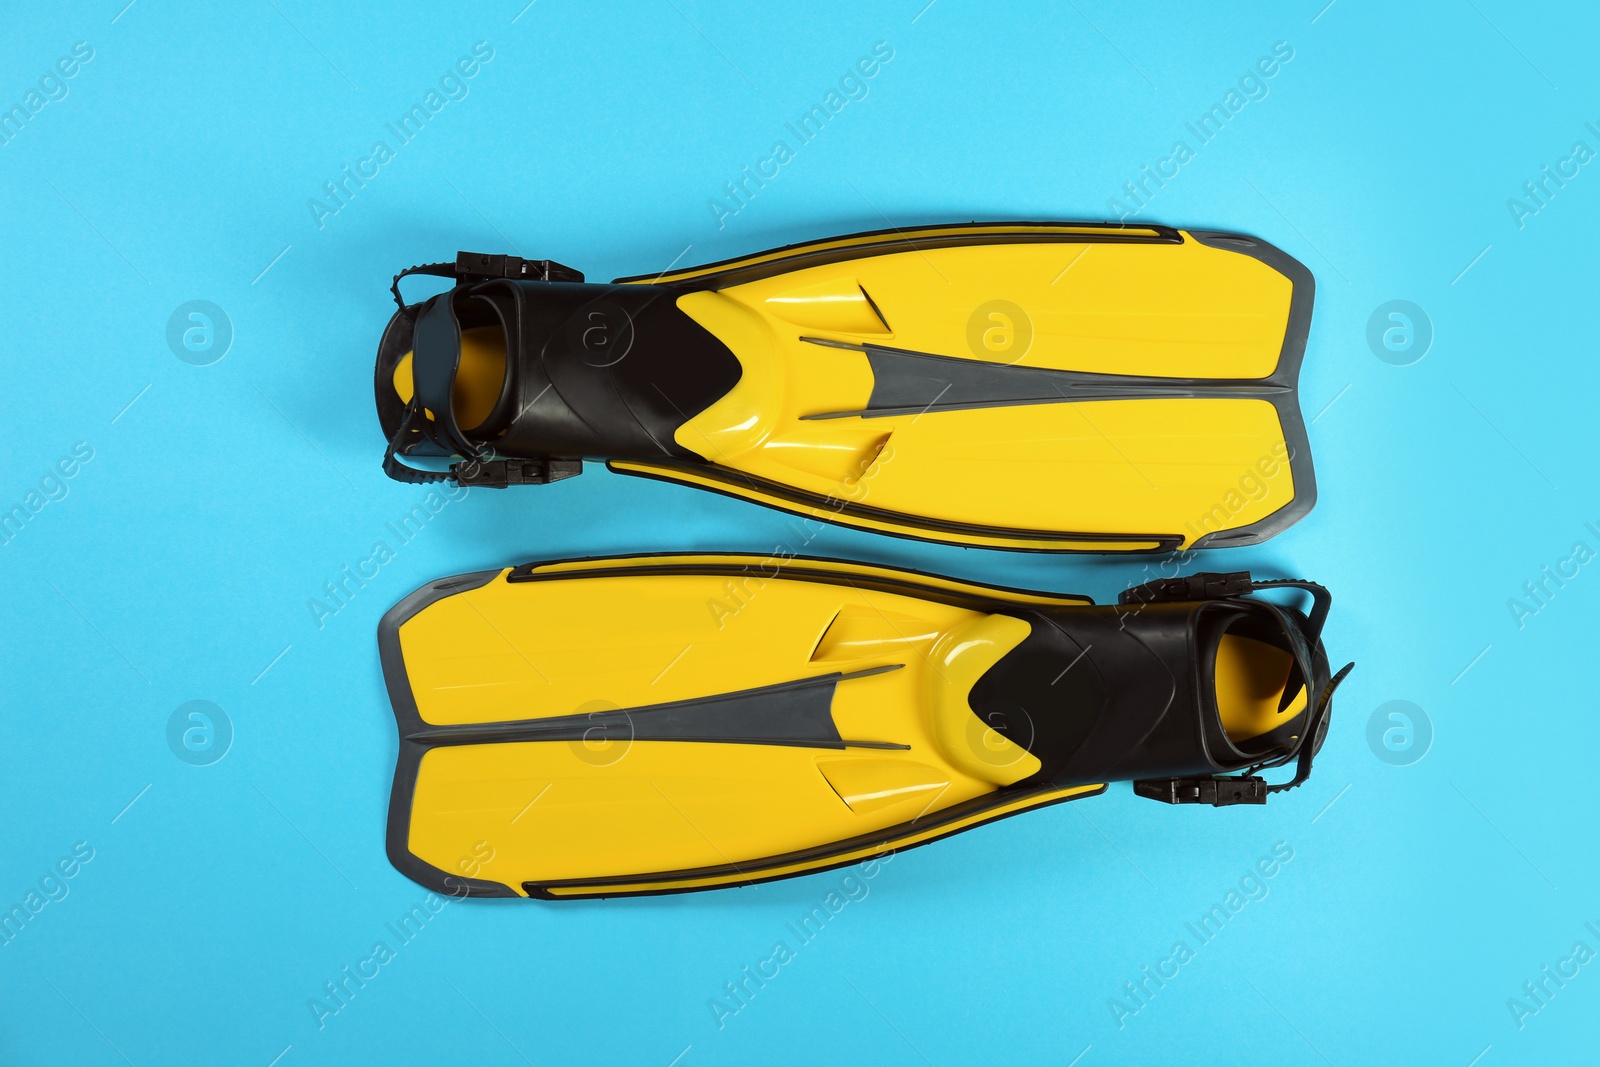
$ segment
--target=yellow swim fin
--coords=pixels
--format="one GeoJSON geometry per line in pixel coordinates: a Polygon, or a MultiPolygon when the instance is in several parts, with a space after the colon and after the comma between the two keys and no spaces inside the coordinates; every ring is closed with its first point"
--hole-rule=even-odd
{"type": "Polygon", "coordinates": [[[818,519],[921,539],[995,548],[1074,551],[1154,551],[1253,544],[1294,523],[1314,505],[1316,487],[1296,387],[1312,311],[1314,281],[1305,266],[1262,240],[1231,234],[1143,225],[976,223],[874,232],[796,245],[722,263],[597,285],[557,263],[477,254],[409,270],[454,278],[454,289],[419,304],[400,303],[379,346],[375,392],[392,477],[491,486],[544,483],[578,474],[583,460],[604,460],[615,471],[705,488],[818,519]],[[448,470],[421,471],[405,457],[454,457],[448,470]]]}
{"type": "Polygon", "coordinates": [[[431,582],[390,610],[379,627],[383,669],[401,735],[388,826],[388,854],[399,871],[442,894],[559,898],[677,892],[767,881],[868,859],[1035,808],[1102,792],[1109,781],[1134,780],[1138,793],[1173,803],[1254,803],[1305,780],[1325,729],[1333,685],[1319,637],[1329,597],[1312,583],[1253,583],[1247,574],[1207,575],[1132,589],[1119,606],[1095,606],[1085,598],[1000,588],[865,564],[741,555],[657,556],[543,563],[431,582]],[[1277,585],[1312,595],[1306,613],[1250,594],[1277,585]],[[1298,760],[1294,780],[1270,786],[1253,771],[1298,760]]]}

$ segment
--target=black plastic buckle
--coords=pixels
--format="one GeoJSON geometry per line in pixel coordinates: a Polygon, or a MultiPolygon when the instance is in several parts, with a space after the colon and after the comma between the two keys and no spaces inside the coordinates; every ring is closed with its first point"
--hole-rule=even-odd
{"type": "Polygon", "coordinates": [[[1265,804],[1268,794],[1267,783],[1261,777],[1245,776],[1223,777],[1183,778],[1134,781],[1134,788],[1137,795],[1170,804],[1205,804],[1217,807],[1245,804],[1265,804]]]}
{"type": "Polygon", "coordinates": [[[458,251],[455,269],[460,279],[529,279],[543,281],[582,282],[584,278],[581,272],[550,260],[526,260],[515,256],[458,251]]]}
{"type": "Polygon", "coordinates": [[[471,461],[452,465],[451,474],[460,485],[471,487],[504,488],[514,485],[541,485],[582,474],[582,461],[577,459],[545,458],[522,460],[471,461]]]}
{"type": "Polygon", "coordinates": [[[1205,600],[1244,596],[1253,591],[1253,583],[1249,571],[1235,572],[1202,572],[1187,576],[1160,579],[1128,589],[1119,595],[1119,604],[1141,604],[1205,600]]]}

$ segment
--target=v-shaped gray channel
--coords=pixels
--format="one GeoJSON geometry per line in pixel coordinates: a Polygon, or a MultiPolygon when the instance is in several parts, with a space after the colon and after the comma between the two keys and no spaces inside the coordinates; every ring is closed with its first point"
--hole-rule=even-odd
{"type": "Polygon", "coordinates": [[[804,336],[800,340],[822,346],[861,351],[866,355],[874,376],[873,390],[864,409],[802,415],[806,421],[859,417],[870,418],[927,412],[1095,400],[1216,397],[1276,399],[1293,396],[1295,388],[1267,379],[1205,379],[1112,374],[1008,365],[868,344],[857,344],[804,336]]]}
{"type": "Polygon", "coordinates": [[[848,747],[899,750],[910,748],[902,743],[842,739],[830,711],[837,683],[901,669],[897,664],[847,673],[838,672],[726,693],[632,708],[531,719],[439,726],[424,725],[405,733],[405,740],[432,746],[470,745],[541,741],[680,741],[844,749],[848,747]]]}

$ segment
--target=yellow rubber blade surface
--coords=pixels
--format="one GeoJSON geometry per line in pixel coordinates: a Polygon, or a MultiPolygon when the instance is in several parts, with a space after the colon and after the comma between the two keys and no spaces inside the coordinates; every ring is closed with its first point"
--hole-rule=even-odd
{"type": "MultiPolygon", "coordinates": [[[[744,372],[736,388],[679,428],[675,439],[711,466],[615,461],[613,469],[695,484],[809,515],[885,532],[994,547],[1137,551],[1192,545],[1203,536],[1249,529],[1291,505],[1298,493],[1279,396],[1219,395],[973,404],[821,419],[817,416],[867,411],[877,383],[867,357],[856,345],[870,344],[999,366],[1249,384],[1273,382],[1287,340],[1295,286],[1291,279],[1258,257],[1193,239],[1108,244],[1064,227],[1049,240],[881,250],[879,237],[859,241],[861,255],[680,296],[678,306],[736,353],[744,372]]],[[[765,261],[760,256],[717,268],[724,273],[765,261]]],[[[1291,379],[1286,401],[1298,426],[1291,379]]]]}
{"type": "Polygon", "coordinates": [[[970,607],[974,591],[1019,603],[1073,603],[1078,599],[1007,591],[887,569],[807,560],[730,576],[727,569],[759,562],[753,557],[664,557],[551,565],[500,574],[485,584],[435,600],[398,626],[398,644],[422,731],[577,716],[579,729],[560,740],[432,744],[419,757],[404,832],[404,850],[439,872],[463,871],[522,893],[527,882],[567,896],[598,885],[608,894],[746,882],[814,869],[953,831],[1009,812],[1097,790],[1095,786],[1009,796],[1000,790],[1040,769],[1036,757],[984,727],[965,700],[981,673],[1029,634],[1026,621],[970,607]],[[637,711],[629,731],[582,730],[586,716],[715,697],[799,680],[813,681],[839,744],[649,738],[653,711],[637,711]],[[606,884],[619,879],[651,887],[632,890],[606,884]]]}

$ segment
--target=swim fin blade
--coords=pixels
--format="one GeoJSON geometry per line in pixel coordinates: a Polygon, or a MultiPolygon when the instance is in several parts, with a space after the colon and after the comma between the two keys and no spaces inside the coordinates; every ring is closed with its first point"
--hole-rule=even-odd
{"type": "Polygon", "coordinates": [[[1320,637],[1330,598],[1312,582],[1253,583],[1248,574],[1202,575],[1132,589],[1118,606],[1095,606],[1085,598],[1000,588],[878,566],[803,558],[656,555],[533,564],[432,582],[393,607],[380,624],[381,661],[401,736],[388,822],[388,854],[398,870],[439,893],[557,899],[679,892],[768,881],[869,859],[1035,808],[1101,793],[1109,781],[1134,781],[1137,793],[1171,803],[1252,804],[1304,781],[1326,730],[1333,686],[1320,637]],[[1278,587],[1312,597],[1306,612],[1260,593],[1278,587]],[[1295,762],[1293,780],[1269,785],[1256,770],[1295,762]]]}
{"type": "Polygon", "coordinates": [[[614,471],[699,487],[829,522],[951,544],[1024,550],[1119,552],[1250,545],[1275,534],[1308,513],[1316,498],[1310,453],[1296,392],[1312,309],[1314,282],[1306,267],[1254,237],[1137,224],[958,224],[860,234],[783,248],[695,269],[586,284],[579,272],[551,262],[462,252],[456,262],[413,267],[395,279],[397,304],[377,357],[377,410],[389,445],[384,469],[401,481],[455,479],[466,485],[539,484],[579,474],[583,460],[605,460],[614,471]],[[448,293],[406,305],[398,281],[412,272],[450,277],[448,293]],[[454,458],[448,470],[421,470],[405,460],[418,457],[454,458]]]}

